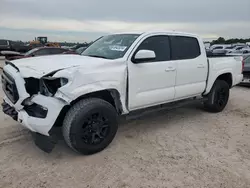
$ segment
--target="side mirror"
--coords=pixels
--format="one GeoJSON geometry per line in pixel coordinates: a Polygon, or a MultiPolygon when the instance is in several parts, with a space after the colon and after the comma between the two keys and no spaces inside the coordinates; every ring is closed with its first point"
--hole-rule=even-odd
{"type": "Polygon", "coordinates": [[[136,54],[134,58],[134,59],[136,63],[146,61],[152,60],[156,58],[155,52],[150,50],[139,50],[136,54]]]}

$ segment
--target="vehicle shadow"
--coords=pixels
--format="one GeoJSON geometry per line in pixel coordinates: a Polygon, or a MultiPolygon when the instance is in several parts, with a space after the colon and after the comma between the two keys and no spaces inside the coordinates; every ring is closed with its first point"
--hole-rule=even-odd
{"type": "Polygon", "coordinates": [[[242,83],[238,85],[237,86],[237,87],[250,88],[250,82],[249,84],[247,83],[242,83]]]}
{"type": "Polygon", "coordinates": [[[165,128],[170,125],[177,120],[188,118],[192,116],[200,116],[198,115],[205,111],[203,111],[203,106],[201,103],[197,102],[198,103],[191,104],[184,107],[167,109],[158,109],[151,111],[140,114],[138,114],[135,116],[129,117],[131,116],[125,116],[120,118],[120,124],[118,132],[120,131],[124,131],[136,128],[137,129],[141,129],[150,131],[152,129],[162,128],[164,127],[165,128]]]}
{"type": "MultiPolygon", "coordinates": [[[[203,109],[203,105],[199,102],[183,107],[171,109],[158,109],[149,111],[131,116],[121,116],[119,119],[119,126],[117,134],[114,140],[110,145],[109,147],[112,147],[114,143],[113,142],[129,137],[131,137],[131,133],[135,132],[139,133],[141,129],[145,132],[154,132],[155,130],[164,128],[167,132],[169,127],[174,126],[175,126],[175,122],[178,121],[183,120],[183,124],[185,124],[185,119],[188,118],[198,116],[203,113],[204,113],[203,109]]],[[[61,129],[57,130],[59,141],[56,147],[60,147],[61,149],[65,149],[65,145],[68,148],[65,143],[63,140],[63,137],[61,133],[61,129]]],[[[140,134],[138,135],[136,136],[140,136],[140,134]]]]}
{"type": "MultiPolygon", "coordinates": [[[[201,103],[198,102],[181,108],[171,109],[159,109],[134,115],[132,118],[129,116],[121,116],[119,119],[119,126],[117,134],[113,141],[104,151],[108,149],[109,150],[115,149],[121,143],[127,138],[134,139],[139,140],[142,133],[142,131],[153,135],[156,130],[163,129],[167,132],[169,128],[175,126],[177,121],[183,121],[183,125],[185,125],[185,118],[195,118],[195,116],[199,116],[203,113],[201,103]]],[[[44,152],[39,149],[35,149],[38,153],[46,159],[47,158],[55,159],[62,158],[69,158],[82,156],[75,152],[68,147],[64,141],[62,134],[61,127],[56,128],[54,133],[56,134],[58,141],[53,151],[48,154],[44,152]]],[[[182,127],[176,127],[176,129],[181,128],[182,127]]]]}

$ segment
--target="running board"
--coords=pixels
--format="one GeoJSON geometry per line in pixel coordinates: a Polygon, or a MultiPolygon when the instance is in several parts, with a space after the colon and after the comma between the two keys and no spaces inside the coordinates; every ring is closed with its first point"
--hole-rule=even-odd
{"type": "Polygon", "coordinates": [[[136,119],[142,116],[144,116],[150,114],[154,112],[159,112],[159,111],[175,109],[181,107],[191,104],[193,104],[199,102],[203,102],[207,100],[207,98],[201,97],[193,97],[191,98],[185,99],[178,101],[168,103],[159,105],[152,107],[146,108],[141,110],[137,110],[133,111],[126,115],[124,115],[125,119],[128,120],[136,119]]]}

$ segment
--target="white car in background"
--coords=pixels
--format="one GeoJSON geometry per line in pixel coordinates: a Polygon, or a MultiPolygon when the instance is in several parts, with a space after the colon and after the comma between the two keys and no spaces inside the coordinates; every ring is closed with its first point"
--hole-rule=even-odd
{"type": "Polygon", "coordinates": [[[248,47],[249,46],[245,46],[239,45],[241,46],[232,46],[224,47],[219,49],[217,48],[212,51],[213,54],[218,55],[224,55],[232,53],[237,53],[243,51],[243,49],[247,49],[248,47]]]}
{"type": "Polygon", "coordinates": [[[212,54],[217,55],[225,55],[226,54],[226,50],[227,48],[231,48],[231,45],[221,44],[217,44],[219,45],[212,45],[210,48],[210,52],[211,50],[212,54]]]}
{"type": "Polygon", "coordinates": [[[242,56],[243,58],[250,55],[250,51],[246,51],[242,52],[241,50],[241,52],[227,53],[226,56],[242,56]]]}
{"type": "Polygon", "coordinates": [[[244,52],[245,51],[246,52],[250,51],[250,47],[248,46],[235,46],[235,47],[231,49],[227,49],[227,53],[231,53],[244,52]]]}
{"type": "Polygon", "coordinates": [[[250,53],[250,46],[249,46],[245,48],[244,47],[241,51],[244,53],[242,54],[249,53],[250,53]]]}
{"type": "Polygon", "coordinates": [[[214,44],[216,45],[212,45],[210,48],[211,51],[215,50],[219,50],[220,48],[220,50],[224,49],[228,47],[231,47],[231,45],[223,44],[214,44]]]}

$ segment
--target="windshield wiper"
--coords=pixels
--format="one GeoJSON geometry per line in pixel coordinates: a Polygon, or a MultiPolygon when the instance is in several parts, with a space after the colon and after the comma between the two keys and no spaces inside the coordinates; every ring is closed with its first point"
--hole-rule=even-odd
{"type": "Polygon", "coordinates": [[[94,55],[84,55],[86,56],[99,58],[108,59],[108,58],[104,56],[94,55]]]}

